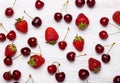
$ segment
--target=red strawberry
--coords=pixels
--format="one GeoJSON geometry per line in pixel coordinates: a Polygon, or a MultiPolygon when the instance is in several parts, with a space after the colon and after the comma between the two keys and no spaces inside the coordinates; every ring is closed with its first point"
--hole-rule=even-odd
{"type": "Polygon", "coordinates": [[[115,11],[113,14],[112,18],[115,23],[119,25],[120,25],[120,11],[115,11]]]}
{"type": "Polygon", "coordinates": [[[45,36],[46,42],[52,45],[54,45],[58,39],[59,37],[58,33],[56,32],[54,28],[50,27],[48,27],[45,32],[45,36]]]}
{"type": "Polygon", "coordinates": [[[93,73],[98,73],[101,69],[101,62],[96,59],[92,58],[89,58],[88,62],[90,71],[95,72],[93,73]]]}
{"type": "Polygon", "coordinates": [[[84,39],[80,36],[76,35],[74,41],[73,39],[73,44],[76,49],[76,50],[81,51],[83,50],[84,46],[84,39]]]}
{"type": "Polygon", "coordinates": [[[82,30],[83,30],[87,28],[89,24],[89,19],[82,13],[80,13],[77,17],[75,23],[81,31],[82,30]]]}
{"type": "Polygon", "coordinates": [[[15,55],[16,51],[17,53],[17,49],[15,45],[16,44],[11,43],[13,44],[8,44],[5,49],[5,56],[9,57],[13,57],[11,56],[15,55]]]}
{"type": "Polygon", "coordinates": [[[27,33],[28,31],[28,25],[27,21],[22,18],[24,17],[16,19],[17,22],[15,24],[16,29],[21,32],[23,33],[27,33]]]}
{"type": "Polygon", "coordinates": [[[40,55],[33,55],[30,57],[30,61],[29,59],[28,64],[34,68],[38,68],[44,64],[45,63],[45,59],[40,55]]]}

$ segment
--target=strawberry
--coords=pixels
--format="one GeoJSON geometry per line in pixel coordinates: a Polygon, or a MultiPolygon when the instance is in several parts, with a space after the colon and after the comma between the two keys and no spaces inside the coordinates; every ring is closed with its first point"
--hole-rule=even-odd
{"type": "Polygon", "coordinates": [[[58,40],[59,36],[55,29],[51,27],[48,27],[45,32],[45,36],[46,42],[52,45],[56,44],[57,40],[58,40]]]}
{"type": "Polygon", "coordinates": [[[89,20],[88,17],[84,16],[86,15],[82,13],[80,13],[77,17],[75,21],[75,23],[81,31],[82,30],[83,30],[87,28],[89,24],[89,20]]]}
{"type": "Polygon", "coordinates": [[[112,16],[113,21],[117,24],[120,25],[120,11],[115,11],[112,16]]]}
{"type": "Polygon", "coordinates": [[[94,58],[89,58],[88,62],[90,71],[95,72],[93,73],[98,73],[101,69],[101,62],[94,58]]]}
{"type": "Polygon", "coordinates": [[[32,55],[30,58],[30,60],[28,62],[29,65],[34,68],[39,68],[41,66],[43,66],[41,65],[45,63],[45,59],[40,55],[32,55]]]}
{"type": "Polygon", "coordinates": [[[11,56],[15,55],[16,51],[17,53],[17,49],[15,45],[16,44],[11,43],[13,44],[8,44],[5,48],[5,56],[9,57],[13,57],[11,56]]]}
{"type": "Polygon", "coordinates": [[[25,21],[23,17],[21,18],[16,19],[17,22],[15,23],[15,27],[19,32],[26,33],[28,32],[28,24],[26,20],[25,21]]]}
{"type": "Polygon", "coordinates": [[[76,50],[81,51],[83,50],[84,46],[84,39],[80,36],[76,35],[73,41],[73,46],[74,46],[76,50]]]}

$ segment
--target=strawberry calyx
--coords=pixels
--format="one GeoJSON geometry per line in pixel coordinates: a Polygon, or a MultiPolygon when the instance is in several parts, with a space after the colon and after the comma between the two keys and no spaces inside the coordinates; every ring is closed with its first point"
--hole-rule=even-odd
{"type": "Polygon", "coordinates": [[[49,41],[45,42],[48,43],[52,45],[55,45],[56,43],[56,41],[49,41]]]}
{"type": "Polygon", "coordinates": [[[18,51],[17,50],[15,44],[11,43],[13,44],[9,44],[10,49],[14,52],[18,51]]]}
{"type": "Polygon", "coordinates": [[[29,65],[33,67],[37,65],[35,59],[32,57],[30,57],[30,60],[28,62],[29,65]]]}
{"type": "Polygon", "coordinates": [[[98,73],[101,69],[101,67],[97,67],[93,69],[93,71],[94,73],[98,73]]]}
{"type": "Polygon", "coordinates": [[[80,36],[78,36],[78,33],[75,37],[74,41],[83,41],[83,38],[80,36]]]}
{"type": "Polygon", "coordinates": [[[24,20],[24,17],[20,18],[14,20],[16,20],[15,25],[16,25],[20,22],[24,20]]]}
{"type": "Polygon", "coordinates": [[[86,23],[82,22],[78,24],[78,28],[81,30],[82,30],[86,29],[88,25],[86,23]]]}

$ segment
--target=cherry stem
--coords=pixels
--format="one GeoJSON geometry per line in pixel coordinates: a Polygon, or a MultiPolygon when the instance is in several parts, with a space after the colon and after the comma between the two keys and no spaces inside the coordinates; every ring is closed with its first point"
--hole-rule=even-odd
{"type": "Polygon", "coordinates": [[[67,0],[64,4],[62,10],[61,8],[61,13],[65,7],[65,9],[67,14],[67,9],[69,1],[70,0],[67,0]]]}
{"type": "Polygon", "coordinates": [[[110,48],[107,53],[108,55],[109,53],[115,44],[116,43],[112,43],[111,47],[110,48]]]}
{"type": "Polygon", "coordinates": [[[86,79],[86,82],[89,83],[88,79],[86,79]]]}
{"type": "Polygon", "coordinates": [[[1,22],[0,25],[4,30],[5,31],[8,33],[8,32],[5,28],[1,22]]]}
{"type": "Polygon", "coordinates": [[[67,34],[66,32],[64,39],[63,38],[63,42],[65,40],[70,29],[68,26],[67,34]]]}
{"type": "Polygon", "coordinates": [[[111,25],[115,27],[119,30],[120,30],[120,28],[117,26],[111,23],[108,23],[111,25]]]}
{"type": "Polygon", "coordinates": [[[77,57],[84,56],[88,55],[86,53],[81,55],[75,56],[77,57]]]}
{"type": "Polygon", "coordinates": [[[29,77],[25,83],[28,83],[31,78],[32,82],[33,83],[34,83],[34,81],[32,75],[30,73],[29,77]]]}
{"type": "Polygon", "coordinates": [[[54,61],[53,64],[57,64],[57,71],[60,72],[59,69],[60,63],[56,61],[54,61]]]}
{"type": "Polygon", "coordinates": [[[40,55],[42,55],[42,51],[40,45],[38,43],[38,47],[40,51],[40,55]]]}
{"type": "Polygon", "coordinates": [[[31,19],[34,19],[27,13],[24,9],[24,13],[31,19]]]}
{"type": "Polygon", "coordinates": [[[12,7],[13,8],[17,0],[15,0],[12,7]]]}
{"type": "Polygon", "coordinates": [[[117,32],[109,34],[110,35],[112,35],[120,33],[120,31],[117,32]]]}
{"type": "Polygon", "coordinates": [[[13,60],[14,60],[21,56],[23,54],[21,54],[12,59],[13,60]]]}

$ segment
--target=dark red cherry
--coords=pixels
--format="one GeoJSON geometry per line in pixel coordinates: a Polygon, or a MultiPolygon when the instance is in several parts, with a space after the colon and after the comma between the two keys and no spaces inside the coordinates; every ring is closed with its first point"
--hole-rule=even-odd
{"type": "Polygon", "coordinates": [[[31,52],[30,48],[26,47],[23,47],[21,50],[21,54],[24,56],[29,56],[31,52]]]}
{"type": "Polygon", "coordinates": [[[62,14],[58,12],[54,14],[54,17],[55,21],[60,22],[61,21],[63,16],[62,15],[62,14]]]}
{"type": "Polygon", "coordinates": [[[2,42],[6,40],[6,37],[4,33],[0,33],[0,42],[2,42]]]}
{"type": "Polygon", "coordinates": [[[97,44],[95,47],[95,51],[99,54],[103,53],[104,51],[104,46],[100,45],[102,44],[97,44]]]}
{"type": "Polygon", "coordinates": [[[10,71],[6,72],[4,72],[3,75],[4,80],[8,81],[12,80],[12,76],[10,71]]]}
{"type": "Polygon", "coordinates": [[[58,44],[59,48],[62,50],[64,50],[65,49],[67,45],[66,41],[60,41],[58,44]]]}
{"type": "Polygon", "coordinates": [[[82,80],[84,80],[88,78],[89,74],[88,70],[84,69],[80,69],[78,73],[79,78],[82,80]]]}
{"type": "Polygon", "coordinates": [[[104,31],[100,31],[99,33],[99,37],[104,40],[108,38],[108,33],[107,32],[103,30],[104,31]]]}
{"type": "Polygon", "coordinates": [[[75,0],[75,4],[77,7],[81,7],[85,4],[85,0],[75,0]]]}
{"type": "Polygon", "coordinates": [[[21,77],[21,72],[18,70],[14,70],[12,74],[13,79],[15,80],[19,80],[21,77]]]}
{"type": "Polygon", "coordinates": [[[64,18],[65,22],[70,23],[72,20],[72,15],[71,14],[68,14],[64,15],[64,18]]]}
{"type": "Polygon", "coordinates": [[[70,61],[74,61],[75,59],[76,53],[72,51],[70,51],[69,53],[68,51],[66,58],[70,61]]]}
{"type": "Polygon", "coordinates": [[[109,19],[106,17],[102,17],[100,20],[100,24],[103,26],[107,26],[109,22],[109,19]]]}
{"type": "Polygon", "coordinates": [[[4,58],[4,64],[8,66],[12,65],[12,61],[13,62],[11,57],[8,57],[4,58]]]}
{"type": "Polygon", "coordinates": [[[120,75],[118,75],[113,78],[113,83],[120,83],[120,75]]]}
{"type": "Polygon", "coordinates": [[[47,68],[48,73],[52,75],[56,73],[57,69],[56,65],[52,64],[53,65],[49,65],[47,68]]]}
{"type": "Polygon", "coordinates": [[[96,2],[94,1],[96,0],[87,0],[87,4],[89,8],[90,6],[90,8],[94,7],[96,2]]]}
{"type": "Polygon", "coordinates": [[[14,12],[13,8],[12,7],[8,7],[7,9],[6,7],[5,14],[8,18],[9,17],[13,16],[14,12]]]}
{"type": "Polygon", "coordinates": [[[40,0],[36,0],[35,5],[36,9],[40,10],[41,9],[44,7],[44,2],[40,0]]]}
{"type": "Polygon", "coordinates": [[[16,35],[15,31],[12,30],[7,34],[7,38],[10,40],[15,40],[16,36],[16,35]]]}
{"type": "Polygon", "coordinates": [[[32,25],[36,27],[40,27],[42,23],[42,22],[41,18],[37,17],[35,17],[32,21],[32,25]]]}
{"type": "Polygon", "coordinates": [[[111,58],[109,54],[102,54],[102,58],[101,58],[104,63],[108,63],[109,62],[111,58]]]}
{"type": "Polygon", "coordinates": [[[28,43],[30,47],[36,47],[37,45],[37,39],[35,37],[31,37],[28,39],[28,43]]]}
{"type": "Polygon", "coordinates": [[[55,77],[58,82],[63,82],[64,81],[66,76],[64,72],[59,72],[55,74],[55,77]]]}

